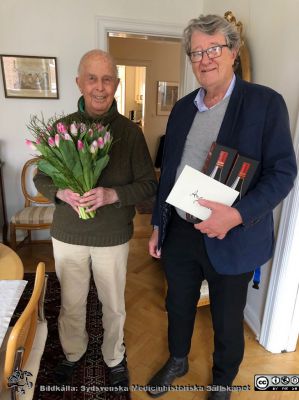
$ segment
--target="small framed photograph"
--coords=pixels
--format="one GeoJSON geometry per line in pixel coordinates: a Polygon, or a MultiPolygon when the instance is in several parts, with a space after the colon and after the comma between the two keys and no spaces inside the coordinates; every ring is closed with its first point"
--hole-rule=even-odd
{"type": "Polygon", "coordinates": [[[59,99],[57,72],[57,62],[56,57],[25,56],[15,55],[1,55],[1,63],[3,80],[5,95],[6,98],[26,98],[49,99],[59,99]]]}
{"type": "Polygon", "coordinates": [[[162,81],[158,81],[157,86],[157,115],[169,115],[174,105],[178,99],[178,88],[179,86],[177,82],[162,81]]]}

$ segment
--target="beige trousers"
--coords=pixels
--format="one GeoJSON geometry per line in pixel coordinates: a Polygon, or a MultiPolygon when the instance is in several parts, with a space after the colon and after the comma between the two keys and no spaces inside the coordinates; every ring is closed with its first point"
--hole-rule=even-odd
{"type": "Polygon", "coordinates": [[[59,336],[63,350],[67,359],[74,362],[80,359],[87,349],[88,341],[88,335],[86,329],[86,308],[90,279],[92,271],[99,299],[102,304],[102,321],[104,330],[102,352],[105,363],[111,368],[123,360],[125,349],[123,342],[125,317],[126,316],[124,295],[126,279],[127,260],[129,249],[129,242],[118,246],[102,247],[92,247],[68,244],[52,238],[54,253],[56,273],[61,286],[61,308],[58,321],[59,336]]]}

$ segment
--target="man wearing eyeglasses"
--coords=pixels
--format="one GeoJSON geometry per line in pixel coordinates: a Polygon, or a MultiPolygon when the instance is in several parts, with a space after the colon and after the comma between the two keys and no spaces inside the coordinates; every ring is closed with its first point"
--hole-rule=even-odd
{"type": "Polygon", "coordinates": [[[228,400],[231,396],[233,382],[238,372],[244,352],[243,312],[245,308],[248,286],[255,268],[266,263],[273,255],[273,224],[272,211],[291,190],[297,171],[286,106],[282,96],[270,88],[246,82],[234,75],[234,66],[240,46],[240,35],[234,26],[219,16],[207,15],[191,20],[184,32],[185,48],[192,64],[193,72],[201,87],[176,103],[169,118],[166,133],[159,188],[152,220],[154,228],[149,244],[149,252],[154,257],[161,258],[168,284],[167,295],[169,358],[163,367],[153,376],[148,385],[148,394],[155,398],[165,393],[176,378],[188,373],[188,359],[201,283],[205,278],[209,284],[210,305],[214,332],[214,348],[210,390],[208,400],[228,400]],[[231,207],[213,201],[199,200],[200,204],[211,209],[211,217],[196,224],[190,222],[182,210],[171,208],[165,200],[186,164],[200,171],[213,141],[237,150],[239,154],[260,161],[247,193],[231,207]]]}

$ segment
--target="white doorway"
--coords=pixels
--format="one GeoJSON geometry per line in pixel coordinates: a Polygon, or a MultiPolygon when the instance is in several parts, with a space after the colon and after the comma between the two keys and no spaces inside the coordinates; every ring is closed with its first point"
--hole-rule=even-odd
{"type": "MultiPolygon", "coordinates": [[[[179,25],[163,23],[150,23],[146,21],[111,18],[98,16],[97,19],[97,43],[98,47],[104,50],[108,50],[114,57],[118,65],[138,66],[142,66],[146,67],[146,78],[144,116],[142,129],[145,136],[152,159],[155,160],[160,138],[165,132],[168,116],[157,115],[157,104],[158,81],[177,81],[179,84],[179,98],[185,94],[196,88],[197,84],[193,75],[189,61],[186,56],[181,45],[182,34],[184,27],[179,25]],[[180,49],[175,59],[163,73],[158,77],[155,64],[149,55],[145,50],[146,43],[156,42],[157,46],[162,45],[166,43],[174,48],[179,45],[180,49]],[[143,50],[142,56],[140,49],[136,50],[134,54],[126,49],[129,40],[139,39],[142,44],[143,50]],[[115,56],[111,43],[118,39],[123,39],[122,54],[119,53],[115,56]],[[173,77],[176,68],[180,72],[173,77]]],[[[157,55],[157,59],[170,62],[170,58],[178,51],[174,50],[167,55],[164,53],[157,55]]]]}
{"type": "Polygon", "coordinates": [[[136,34],[121,32],[108,32],[108,46],[109,52],[114,58],[122,75],[120,90],[125,91],[122,96],[117,93],[118,99],[122,98],[122,103],[119,107],[119,111],[139,125],[143,132],[153,161],[155,161],[161,137],[165,134],[166,127],[169,115],[172,107],[164,113],[160,111],[161,106],[159,102],[159,90],[161,82],[168,83],[174,82],[176,88],[180,87],[181,71],[181,59],[182,45],[180,39],[136,34]]]}
{"type": "Polygon", "coordinates": [[[118,107],[118,111],[123,115],[127,117],[143,128],[144,124],[145,110],[145,100],[146,78],[146,66],[137,66],[117,65],[118,72],[118,76],[120,80],[118,88],[115,95],[118,107]]]}

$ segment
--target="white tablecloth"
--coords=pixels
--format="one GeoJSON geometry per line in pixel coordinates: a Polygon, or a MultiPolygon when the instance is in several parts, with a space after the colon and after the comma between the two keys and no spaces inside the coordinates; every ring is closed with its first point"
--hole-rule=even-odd
{"type": "Polygon", "coordinates": [[[7,331],[12,316],[27,283],[27,281],[23,280],[0,280],[0,347],[7,331]]]}

